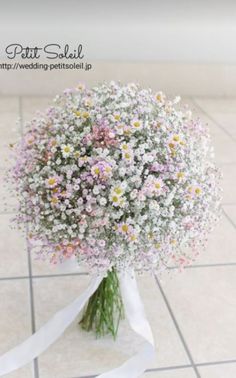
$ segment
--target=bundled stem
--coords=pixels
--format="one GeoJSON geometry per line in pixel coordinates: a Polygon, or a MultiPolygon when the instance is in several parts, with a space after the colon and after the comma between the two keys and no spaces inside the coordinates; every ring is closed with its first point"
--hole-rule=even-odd
{"type": "Polygon", "coordinates": [[[112,269],[102,281],[97,289],[94,293],[90,298],[82,318],[80,322],[82,329],[89,331],[95,331],[97,337],[101,337],[110,332],[115,340],[116,338],[120,321],[124,316],[124,312],[122,300],[120,290],[119,284],[119,280],[115,269],[112,269]]]}

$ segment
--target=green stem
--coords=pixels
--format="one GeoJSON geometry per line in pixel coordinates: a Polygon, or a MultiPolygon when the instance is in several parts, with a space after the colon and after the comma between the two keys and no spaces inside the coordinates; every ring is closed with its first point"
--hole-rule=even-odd
{"type": "Polygon", "coordinates": [[[101,337],[108,333],[112,334],[113,338],[116,339],[117,334],[120,321],[124,316],[124,312],[122,300],[120,290],[119,284],[119,280],[115,269],[112,269],[102,281],[97,289],[94,293],[89,300],[82,318],[80,322],[82,329],[89,331],[94,331],[97,337],[101,337]]]}

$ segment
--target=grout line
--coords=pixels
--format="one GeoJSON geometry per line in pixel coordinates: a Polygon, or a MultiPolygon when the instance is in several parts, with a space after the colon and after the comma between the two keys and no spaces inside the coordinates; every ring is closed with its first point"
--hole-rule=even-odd
{"type": "MultiPolygon", "coordinates": [[[[164,367],[158,368],[154,368],[145,370],[145,373],[149,373],[161,371],[169,371],[174,370],[185,369],[189,368],[192,369],[192,367],[189,363],[189,365],[180,365],[164,367]]],[[[75,378],[95,378],[98,376],[96,375],[85,375],[87,376],[72,377],[75,378]]]]}
{"type": "Polygon", "coordinates": [[[236,360],[232,359],[234,360],[217,361],[209,362],[198,363],[195,365],[200,367],[203,366],[212,366],[216,365],[231,364],[236,364],[236,360]]]}
{"type": "Polygon", "coordinates": [[[236,226],[234,222],[231,218],[227,213],[223,207],[222,209],[224,214],[227,219],[234,228],[236,228],[236,226]]]}
{"type": "MultiPolygon", "coordinates": [[[[223,267],[232,266],[236,266],[236,262],[231,262],[233,263],[216,263],[204,264],[200,264],[185,266],[184,269],[202,268],[217,267],[223,267]]],[[[172,266],[170,267],[167,268],[171,270],[175,269],[179,269],[179,267],[175,266],[172,266]]]]}
{"type": "MultiPolygon", "coordinates": [[[[145,373],[154,372],[167,371],[185,369],[192,368],[192,366],[187,364],[185,365],[167,366],[168,367],[155,368],[146,370],[145,373]]],[[[200,367],[220,365],[229,364],[236,364],[236,360],[227,360],[223,361],[206,362],[200,363],[195,363],[195,366],[200,367]]],[[[73,377],[74,378],[94,378],[98,375],[85,375],[87,376],[83,376],[73,377]]]]}
{"type": "MultiPolygon", "coordinates": [[[[33,335],[36,331],[35,315],[34,296],[33,282],[32,275],[32,270],[31,253],[29,244],[27,238],[27,250],[28,264],[29,278],[28,276],[29,281],[30,299],[31,319],[31,325],[32,333],[33,335]]],[[[36,357],[33,362],[34,364],[34,378],[39,378],[38,363],[38,361],[36,357]]]]}
{"type": "Polygon", "coordinates": [[[204,114],[216,125],[228,136],[235,142],[236,140],[233,135],[228,132],[228,130],[223,127],[222,124],[217,121],[206,111],[198,104],[197,100],[195,100],[195,97],[193,97],[191,98],[194,105],[204,114]]]}
{"type": "MultiPolygon", "coordinates": [[[[87,276],[90,274],[86,272],[79,272],[77,273],[64,273],[54,274],[36,275],[32,275],[32,279],[43,279],[64,277],[79,276],[87,276]]],[[[221,267],[236,266],[236,262],[231,262],[233,263],[228,263],[202,264],[190,265],[185,267],[184,269],[206,268],[221,267]]],[[[29,279],[31,277],[29,276],[10,276],[8,277],[0,277],[0,281],[15,280],[29,279]]],[[[171,266],[166,269],[168,270],[172,270],[179,269],[179,267],[175,266],[171,266]]]]}
{"type": "MultiPolygon", "coordinates": [[[[36,275],[32,275],[32,279],[52,278],[63,277],[73,276],[77,276],[82,275],[80,276],[88,275],[88,273],[85,273],[79,272],[77,273],[68,273],[54,274],[36,275]]],[[[11,280],[17,280],[28,279],[30,278],[29,274],[28,276],[4,277],[0,277],[0,281],[11,280]]]]}
{"type": "Polygon", "coordinates": [[[29,279],[29,276],[17,276],[19,277],[15,276],[17,277],[0,277],[0,281],[17,280],[28,279],[29,279]]]}
{"type": "MultiPolygon", "coordinates": [[[[34,293],[32,275],[32,269],[31,254],[30,247],[27,236],[26,235],[27,253],[28,266],[28,270],[29,278],[28,276],[29,284],[30,302],[31,322],[31,329],[33,335],[36,331],[35,316],[34,297],[34,293]]],[[[23,135],[23,121],[22,102],[22,98],[23,97],[19,96],[19,106],[20,126],[20,131],[22,137],[23,135]]],[[[39,378],[38,359],[37,361],[37,358],[33,360],[34,378],[39,378]]]]}
{"type": "Polygon", "coordinates": [[[171,308],[171,307],[159,281],[156,275],[155,274],[155,279],[163,298],[170,315],[174,324],[178,334],[181,340],[186,353],[190,361],[192,368],[193,368],[197,378],[201,378],[201,377],[195,364],[192,356],[184,338],[176,319],[171,308]]]}

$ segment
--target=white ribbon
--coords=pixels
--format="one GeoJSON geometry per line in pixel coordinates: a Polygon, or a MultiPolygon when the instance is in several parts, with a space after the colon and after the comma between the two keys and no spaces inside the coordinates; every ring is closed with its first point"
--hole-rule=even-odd
{"type": "MultiPolygon", "coordinates": [[[[5,375],[29,363],[41,354],[63,334],[66,329],[74,320],[83,308],[90,297],[97,289],[104,276],[100,276],[92,279],[87,289],[74,301],[63,309],[58,312],[43,326],[35,333],[25,341],[0,357],[0,376],[5,375]]],[[[145,371],[155,354],[154,342],[150,326],[146,318],[134,275],[129,273],[125,273],[119,276],[121,292],[126,315],[132,329],[146,340],[146,342],[142,350],[119,367],[114,369],[109,372],[99,375],[98,378],[135,378],[139,376],[145,371]]]]}

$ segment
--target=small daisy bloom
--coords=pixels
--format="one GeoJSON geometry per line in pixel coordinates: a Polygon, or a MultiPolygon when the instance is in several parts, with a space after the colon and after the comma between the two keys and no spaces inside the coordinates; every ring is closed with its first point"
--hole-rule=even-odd
{"type": "Polygon", "coordinates": [[[166,99],[166,97],[163,92],[159,91],[160,92],[157,92],[155,96],[155,100],[159,103],[164,103],[166,99]]]}
{"type": "Polygon", "coordinates": [[[48,178],[47,178],[45,182],[46,182],[46,186],[49,188],[54,188],[58,185],[59,181],[59,178],[56,176],[52,176],[48,178]]]}
{"type": "Polygon", "coordinates": [[[61,149],[63,157],[65,158],[70,156],[73,152],[74,151],[74,147],[68,144],[66,145],[62,145],[61,149]]]}
{"type": "Polygon", "coordinates": [[[135,118],[135,119],[132,120],[131,123],[133,129],[138,130],[142,129],[143,124],[141,120],[135,118]]]}

